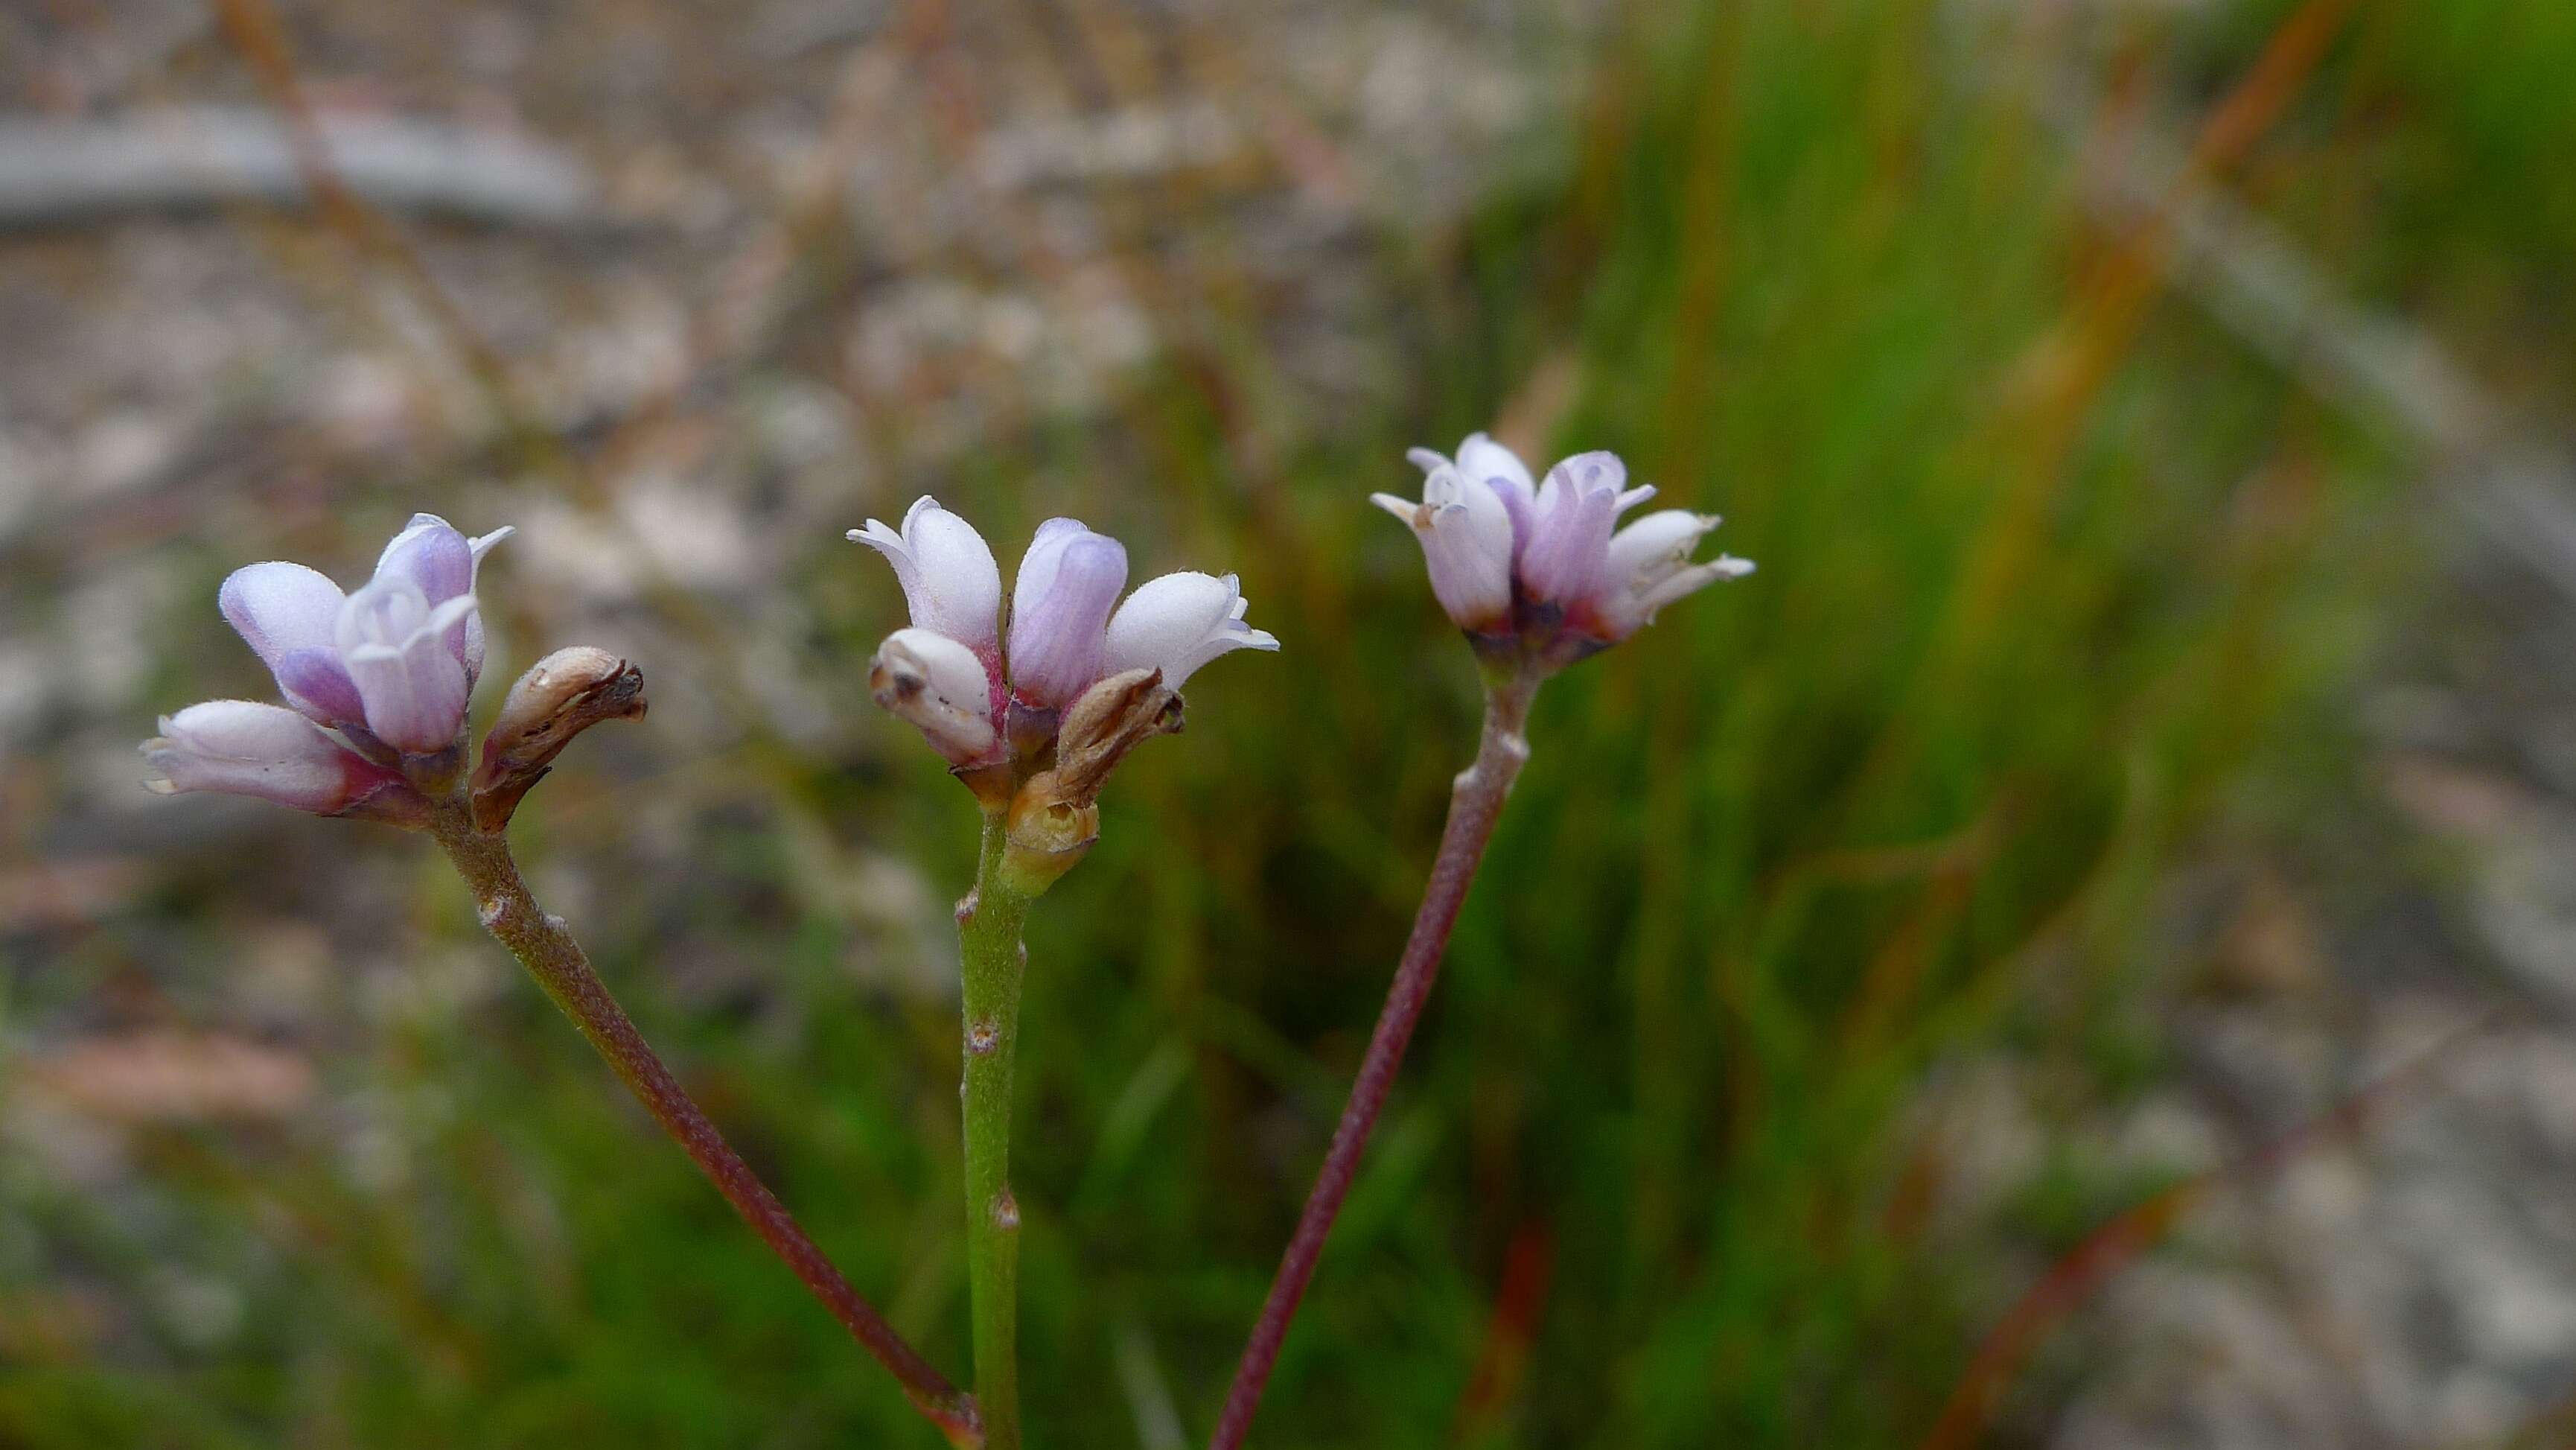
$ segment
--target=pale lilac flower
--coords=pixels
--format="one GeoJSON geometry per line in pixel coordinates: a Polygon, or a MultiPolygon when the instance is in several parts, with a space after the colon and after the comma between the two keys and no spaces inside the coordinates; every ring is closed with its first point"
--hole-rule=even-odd
{"type": "MultiPolygon", "coordinates": [[[[1022,770],[1035,769],[1082,712],[1075,706],[1128,672],[1158,671],[1157,698],[1132,700],[1138,720],[1157,729],[1178,716],[1173,696],[1190,675],[1216,656],[1239,648],[1277,650],[1277,639],[1244,623],[1245,606],[1236,577],[1182,571],[1149,581],[1120,602],[1128,568],[1124,545],[1069,518],[1050,519],[1039,527],[1020,564],[1013,585],[1006,652],[963,632],[997,612],[1000,583],[984,541],[971,527],[927,498],[913,505],[900,534],[875,521],[848,536],[884,552],[905,588],[914,626],[894,633],[871,661],[870,690],[880,705],[914,725],[963,774],[1016,760],[1022,770]]],[[[1117,753],[1084,752],[1067,744],[1085,762],[1113,761],[1117,753]]],[[[1095,714],[1116,702],[1101,696],[1095,714]]],[[[1068,758],[1056,758],[1060,778],[1068,758]]]]}
{"type": "Polygon", "coordinates": [[[1492,649],[1511,649],[1510,638],[1548,669],[1634,634],[1663,606],[1716,580],[1743,577],[1755,566],[1728,556],[1694,564],[1689,555],[1718,519],[1677,510],[1653,513],[1620,530],[1618,516],[1655,495],[1652,487],[1627,488],[1625,464],[1606,451],[1575,455],[1557,464],[1533,490],[1529,469],[1508,449],[1479,432],[1462,442],[1455,461],[1421,448],[1407,455],[1428,474],[1421,505],[1380,493],[1371,499],[1405,521],[1421,540],[1435,594],[1453,619],[1492,649]]]}
{"type": "Polygon", "coordinates": [[[886,640],[871,663],[870,683],[873,696],[883,708],[915,725],[935,748],[954,765],[979,764],[992,757],[1000,735],[995,725],[991,683],[983,662],[965,644],[938,632],[916,627],[897,631],[886,640]]]}
{"type": "Polygon", "coordinates": [[[323,815],[341,814],[372,803],[415,802],[416,796],[397,770],[363,759],[302,715],[277,705],[224,699],[195,705],[159,720],[160,735],[141,746],[154,775],[147,784],[159,794],[206,791],[252,796],[323,815]]]}
{"type": "Polygon", "coordinates": [[[850,530],[846,537],[880,551],[894,568],[906,598],[913,625],[957,640],[991,662],[998,642],[1001,583],[996,559],[978,531],[925,494],[906,511],[900,532],[872,518],[862,530],[850,530]]]}
{"type": "Polygon", "coordinates": [[[1014,586],[1008,651],[1009,681],[1014,697],[1032,706],[1055,710],[1067,705],[1104,675],[1105,626],[1126,580],[1127,563],[1124,545],[1069,518],[1054,518],[1040,525],[1019,567],[1014,586]]]}
{"type": "Polygon", "coordinates": [[[1218,576],[1186,571],[1163,575],[1139,587],[1120,605],[1106,627],[1105,674],[1115,674],[1134,669],[1160,669],[1164,686],[1176,690],[1200,667],[1222,654],[1241,648],[1275,651],[1280,647],[1277,638],[1242,622],[1249,603],[1241,595],[1237,575],[1218,576]]]}
{"type": "Polygon", "coordinates": [[[1416,449],[1408,457],[1426,472],[1422,499],[1418,504],[1391,494],[1373,494],[1371,500],[1407,524],[1420,542],[1436,598],[1458,626],[1472,633],[1496,633],[1508,630],[1513,594],[1513,570],[1517,529],[1503,487],[1464,475],[1458,465],[1429,450],[1416,449]]]}
{"type": "Polygon", "coordinates": [[[419,586],[407,577],[379,577],[348,597],[335,624],[335,641],[341,662],[362,703],[367,731],[406,754],[429,754],[452,746],[463,723],[471,687],[458,634],[477,606],[472,594],[455,597],[433,607],[419,586]]]}
{"type": "Polygon", "coordinates": [[[287,703],[319,724],[361,732],[406,753],[433,753],[455,744],[483,655],[483,634],[472,584],[482,555],[513,531],[507,527],[471,540],[434,515],[418,514],[387,546],[369,583],[349,596],[319,572],[288,562],[249,565],[227,578],[218,595],[222,613],[271,670],[287,703]]]}
{"type": "Polygon", "coordinates": [[[1611,585],[1606,554],[1619,513],[1654,496],[1653,487],[1625,489],[1626,471],[1621,459],[1603,451],[1572,456],[1553,467],[1537,490],[1531,533],[1518,561],[1521,586],[1528,599],[1572,608],[1602,595],[1611,585]]]}

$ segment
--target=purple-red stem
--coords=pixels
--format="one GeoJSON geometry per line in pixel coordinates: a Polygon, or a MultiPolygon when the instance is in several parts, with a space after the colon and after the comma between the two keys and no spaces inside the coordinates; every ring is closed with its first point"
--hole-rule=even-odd
{"type": "Polygon", "coordinates": [[[561,919],[544,913],[529,893],[501,835],[476,829],[460,798],[437,809],[432,829],[476,897],[482,922],[518,959],[743,1219],[868,1351],[896,1376],[913,1404],[958,1446],[980,1446],[983,1435],[974,1403],[928,1363],[852,1286],[739,1156],[666,1068],[607,990],[561,919]]]}
{"type": "Polygon", "coordinates": [[[1425,891],[1383,1009],[1325,1158],[1232,1383],[1210,1450],[1234,1450],[1243,1443],[1297,1307],[1356,1174],[1367,1140],[1397,1075],[1407,1046],[1431,992],[1450,934],[1515,778],[1530,753],[1523,733],[1537,678],[1523,673],[1489,683],[1482,735],[1475,760],[1454,782],[1450,812],[1425,891]]]}

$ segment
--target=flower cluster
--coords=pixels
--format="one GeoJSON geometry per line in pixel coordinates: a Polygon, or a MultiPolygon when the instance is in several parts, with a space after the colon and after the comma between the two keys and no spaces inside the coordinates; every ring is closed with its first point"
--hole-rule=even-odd
{"type": "MultiPolygon", "coordinates": [[[[228,699],[196,704],[160,720],[161,734],[142,746],[158,793],[206,791],[253,796],[317,814],[360,816],[418,828],[428,821],[434,800],[460,786],[468,702],[484,663],[484,632],[474,588],[480,561],[512,528],[470,538],[433,514],[417,514],[383,551],[371,580],[346,594],[324,574],[299,564],[268,561],[237,570],[220,586],[219,610],[271,671],[285,705],[228,699]]],[[[567,740],[601,718],[633,718],[643,712],[640,673],[607,652],[576,647],[547,657],[516,684],[496,721],[470,794],[483,829],[494,831],[567,740]]]]}
{"type": "Polygon", "coordinates": [[[407,778],[406,763],[453,753],[460,743],[468,699],[483,663],[484,633],[473,588],[480,560],[511,528],[471,539],[434,514],[418,514],[385,548],[370,581],[352,593],[305,565],[272,560],[230,574],[218,591],[221,612],[272,673],[287,707],[233,699],[198,704],[160,721],[162,735],[144,745],[157,791],[219,791],[255,796],[316,813],[416,818],[427,806],[407,778]]]}
{"type": "Polygon", "coordinates": [[[1411,527],[1422,546],[1435,595],[1447,613],[1486,653],[1517,651],[1551,669],[1623,640],[1651,621],[1661,607],[1718,580],[1750,574],[1752,562],[1727,556],[1695,563],[1690,556],[1720,518],[1681,510],[1657,511],[1618,529],[1619,516],[1656,494],[1651,486],[1628,488],[1625,464],[1607,451],[1578,454],[1561,461],[1539,483],[1516,454],[1480,432],[1465,439],[1454,459],[1423,448],[1408,455],[1426,474],[1420,502],[1379,492],[1371,499],[1411,527]]]}
{"type": "Polygon", "coordinates": [[[1160,689],[1173,693],[1203,664],[1236,648],[1277,650],[1277,639],[1242,622],[1247,607],[1236,577],[1182,571],[1154,578],[1119,602],[1128,569],[1125,546],[1071,518],[1052,518],[1039,527],[1016,572],[1005,635],[1000,571],[990,548],[973,527],[926,495],[909,508],[899,530],[873,519],[847,536],[884,554],[905,593],[912,625],[889,636],[873,663],[872,686],[881,704],[910,722],[962,773],[1009,763],[1037,764],[1087,693],[1135,672],[1153,672],[1160,689]]]}

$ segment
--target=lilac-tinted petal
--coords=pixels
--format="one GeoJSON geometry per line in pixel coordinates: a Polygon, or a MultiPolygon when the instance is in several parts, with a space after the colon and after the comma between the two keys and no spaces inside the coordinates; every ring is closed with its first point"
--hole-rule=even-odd
{"type": "MultiPolygon", "coordinates": [[[[377,576],[397,575],[413,582],[433,607],[473,590],[481,559],[490,549],[516,532],[508,525],[480,537],[469,538],[435,514],[415,514],[406,528],[390,542],[377,563],[377,576]]],[[[469,683],[479,675],[485,651],[485,633],[479,612],[473,612],[451,625],[446,634],[447,646],[462,665],[469,683]]]]}
{"type": "Polygon", "coordinates": [[[435,514],[419,513],[388,543],[376,566],[376,577],[398,576],[409,579],[432,606],[472,590],[477,556],[466,536],[435,514]]]}
{"type": "Polygon", "coordinates": [[[449,644],[449,633],[477,610],[471,593],[431,608],[407,576],[383,576],[348,598],[335,631],[340,655],[364,702],[367,728],[394,748],[409,753],[428,753],[452,746],[462,727],[469,688],[463,664],[449,644]]]}
{"type": "Polygon", "coordinates": [[[1421,504],[1415,505],[1389,495],[1374,495],[1372,500],[1411,527],[1421,545],[1435,596],[1455,623],[1472,632],[1491,633],[1509,624],[1516,532],[1502,497],[1495,489],[1464,477],[1456,466],[1425,450],[1414,450],[1414,462],[1431,461],[1421,504]]]}
{"type": "Polygon", "coordinates": [[[1124,547],[1113,538],[1093,532],[1076,520],[1057,518],[1040,525],[1015,579],[1008,656],[1011,688],[1018,697],[1040,707],[1061,709],[1101,676],[1106,622],[1125,582],[1127,563],[1124,547]]]}
{"type": "Polygon", "coordinates": [[[287,653],[300,649],[333,647],[335,625],[345,596],[337,585],[318,572],[300,564],[276,561],[250,565],[231,574],[219,589],[219,607],[224,617],[272,670],[287,653]]]}
{"type": "Polygon", "coordinates": [[[161,735],[141,747],[155,775],[149,783],[159,793],[209,791],[258,797],[298,809],[327,814],[341,811],[377,790],[400,784],[399,776],[354,755],[304,717],[279,706],[243,701],[216,701],[192,706],[160,721],[161,735]]]}
{"type": "Polygon", "coordinates": [[[277,662],[273,673],[290,706],[322,724],[364,723],[364,705],[354,682],[342,664],[337,649],[307,648],[290,651],[277,662]]]}
{"type": "Polygon", "coordinates": [[[1613,454],[1595,452],[1572,456],[1552,468],[1538,491],[1532,535],[1521,557],[1521,581],[1533,597],[1570,607],[1596,598],[1608,585],[1607,552],[1626,469],[1613,454]]]}

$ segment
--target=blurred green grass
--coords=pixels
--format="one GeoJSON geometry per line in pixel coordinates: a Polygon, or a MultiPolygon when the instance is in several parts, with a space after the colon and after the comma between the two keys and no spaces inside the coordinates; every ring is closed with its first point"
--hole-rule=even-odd
{"type": "MultiPolygon", "coordinates": [[[[1920,0],[1639,7],[1599,60],[1582,126],[1454,234],[1385,259],[1418,290],[1413,384],[1280,457],[1242,446],[1245,413],[1300,405],[1215,297],[1179,356],[1123,392],[1117,438],[1041,433],[941,492],[1001,542],[1062,510],[1129,538],[1139,568],[1235,567],[1282,656],[1225,661],[1192,687],[1190,732],[1135,759],[1109,794],[1103,844],[1034,919],[1017,1177],[1028,1222],[1025,1393],[1043,1445],[1135,1442],[1118,1357],[1142,1337],[1187,1426],[1208,1425],[1381,995],[1474,713],[1471,667],[1428,598],[1413,544],[1362,501],[1405,480],[1405,444],[1450,445],[1550,376],[1573,379],[1549,446],[1618,449],[1673,502],[1726,513],[1720,543],[1763,564],[1542,694],[1528,771],[1459,932],[1432,1014],[1271,1389],[1255,1442],[1273,1445],[1907,1445],[1922,1433],[1973,1347],[1980,1296],[1915,1235],[1907,1194],[1939,1146],[1908,1140],[1910,1094],[1943,1056],[2010,1039],[2107,1079],[2138,1070],[2111,1008],[2158,945],[2144,929],[2156,883],[2258,782],[2333,775],[2336,691],[2418,562],[2403,462],[2180,304],[2121,301],[2122,248],[2081,220],[2064,153],[2010,94],[1959,87],[1930,60],[1964,43],[1954,14],[1920,0]],[[1527,1367],[1471,1394],[1478,1364],[1519,1334],[1527,1367]],[[1525,1295],[1497,1316],[1509,1261],[1525,1295]]],[[[15,1445],[930,1445],[933,1435],[638,1119],[536,995],[511,986],[465,1014],[424,1015],[332,1071],[402,1107],[424,1158],[395,1193],[365,1194],[309,1149],[248,1134],[165,1130],[143,1145],[210,1253],[287,1260],[219,1356],[164,1339],[116,1361],[0,1364],[0,1442],[15,1445]]],[[[641,1021],[841,1264],[944,1364],[965,1372],[952,1023],[943,1009],[854,989],[836,928],[794,920],[776,885],[806,868],[777,819],[744,819],[695,847],[732,919],[661,922],[650,903],[605,902],[594,946],[641,1021]],[[667,955],[721,940],[798,1010],[686,999],[667,955]]],[[[2576,231],[2566,152],[2576,19],[2548,0],[2421,0],[2365,8],[2245,172],[2283,221],[2352,270],[2338,281],[2504,350],[2569,336],[2568,296],[2545,285],[2576,231]]],[[[757,764],[799,812],[965,882],[968,806],[922,752],[882,772],[774,754],[757,764]]],[[[2214,100],[2295,6],[2140,22],[2131,43],[2214,100]]],[[[45,1252],[112,1280],[157,1268],[75,1194],[11,1185],[45,1252]]],[[[896,611],[892,588],[832,583],[828,618],[854,668],[896,611]]],[[[414,923],[457,951],[479,950],[472,915],[423,860],[414,923]]],[[[541,793],[526,823],[535,856],[585,849],[541,793]]]]}

